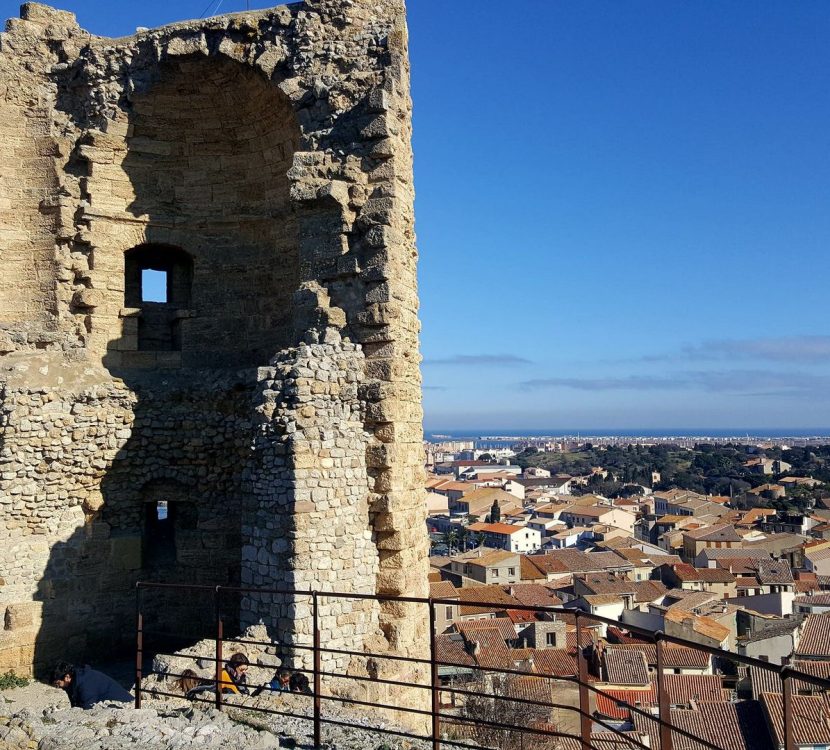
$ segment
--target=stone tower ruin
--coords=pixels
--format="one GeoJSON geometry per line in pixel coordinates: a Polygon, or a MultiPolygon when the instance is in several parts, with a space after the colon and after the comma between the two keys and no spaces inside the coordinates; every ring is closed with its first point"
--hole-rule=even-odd
{"type": "MultiPolygon", "coordinates": [[[[98,38],[79,28],[72,14],[29,2],[0,36],[0,611],[0,669],[27,673],[60,657],[78,660],[124,647],[132,640],[137,579],[425,596],[427,543],[425,520],[407,43],[403,0],[307,0],[291,5],[170,25],[119,39],[98,38]]],[[[428,612],[412,604],[342,601],[321,604],[323,641],[422,656],[428,612]]],[[[229,615],[241,626],[262,619],[288,640],[309,633],[307,604],[248,594],[229,615]]],[[[183,594],[157,602],[154,625],[183,631],[203,615],[198,599],[183,594]]]]}

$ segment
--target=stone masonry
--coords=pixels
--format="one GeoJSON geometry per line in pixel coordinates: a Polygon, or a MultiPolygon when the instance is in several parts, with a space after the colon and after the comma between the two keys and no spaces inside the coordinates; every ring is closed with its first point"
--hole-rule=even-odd
{"type": "MultiPolygon", "coordinates": [[[[307,0],[287,6],[180,23],[118,39],[96,38],[78,27],[73,14],[28,2],[0,35],[0,528],[0,667],[30,674],[60,656],[77,660],[130,645],[134,624],[135,582],[139,579],[424,596],[427,579],[410,113],[404,0],[307,0]],[[145,284],[152,271],[167,292],[154,298],[145,284]]],[[[400,603],[320,599],[322,637],[329,646],[421,657],[428,636],[426,608],[400,603]]],[[[281,641],[309,642],[309,599],[251,594],[227,614],[229,628],[262,621],[281,641]]],[[[151,623],[195,635],[212,605],[196,596],[148,596],[151,623]]],[[[425,676],[416,668],[337,657],[330,667],[414,681],[425,676]]],[[[362,695],[391,699],[369,682],[362,695]]]]}

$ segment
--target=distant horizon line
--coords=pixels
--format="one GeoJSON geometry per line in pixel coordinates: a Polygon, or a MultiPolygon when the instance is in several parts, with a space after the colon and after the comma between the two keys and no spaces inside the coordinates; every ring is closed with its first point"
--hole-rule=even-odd
{"type": "Polygon", "coordinates": [[[746,437],[757,438],[770,437],[783,438],[830,437],[830,428],[824,427],[798,428],[794,427],[778,428],[684,428],[680,427],[660,428],[596,428],[525,429],[521,428],[499,429],[470,429],[430,428],[424,427],[424,434],[428,436],[445,435],[452,437],[483,437],[487,438],[504,437],[511,438],[534,437],[670,437],[746,437]]]}

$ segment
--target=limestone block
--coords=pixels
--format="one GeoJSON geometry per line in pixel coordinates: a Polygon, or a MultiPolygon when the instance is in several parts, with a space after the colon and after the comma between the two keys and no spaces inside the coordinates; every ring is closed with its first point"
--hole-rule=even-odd
{"type": "MultiPolygon", "coordinates": [[[[41,620],[42,602],[17,602],[19,603],[10,604],[5,608],[3,629],[7,631],[31,630],[40,624],[41,620]]],[[[8,636],[4,635],[4,640],[8,636]]]]}

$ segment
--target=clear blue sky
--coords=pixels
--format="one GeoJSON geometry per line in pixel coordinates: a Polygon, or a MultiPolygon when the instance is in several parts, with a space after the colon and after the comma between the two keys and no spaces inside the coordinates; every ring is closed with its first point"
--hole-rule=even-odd
{"type": "MultiPolygon", "coordinates": [[[[709,3],[665,0],[617,2],[409,0],[412,63],[426,418],[427,429],[738,427],[830,427],[830,300],[830,3],[802,1],[709,3]]],[[[208,0],[121,2],[64,1],[87,29],[107,36],[202,14],[208,0]]],[[[244,9],[241,0],[223,0],[219,12],[244,9]]],[[[17,3],[0,0],[2,15],[17,15],[17,3]]]]}

